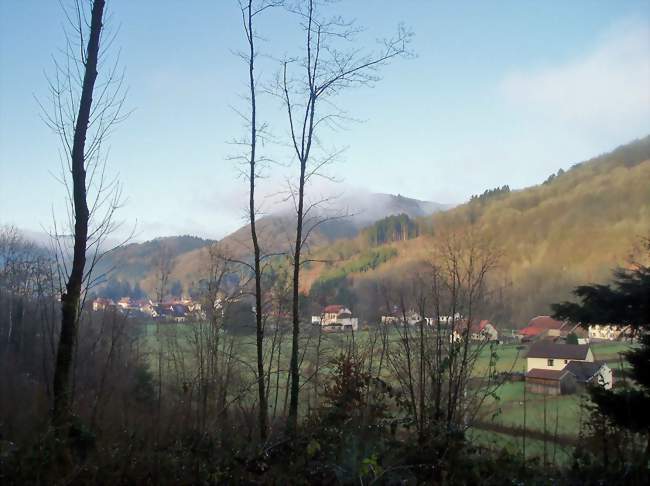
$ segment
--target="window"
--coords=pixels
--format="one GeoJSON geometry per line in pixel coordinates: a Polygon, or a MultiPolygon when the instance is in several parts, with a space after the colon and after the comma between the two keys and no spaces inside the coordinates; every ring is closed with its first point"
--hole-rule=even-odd
{"type": "Polygon", "coordinates": [[[548,359],[547,362],[547,366],[552,367],[554,366],[554,359],[548,359]]]}

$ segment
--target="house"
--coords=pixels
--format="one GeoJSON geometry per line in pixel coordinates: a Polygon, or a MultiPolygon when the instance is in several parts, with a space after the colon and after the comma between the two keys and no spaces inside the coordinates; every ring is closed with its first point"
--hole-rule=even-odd
{"type": "Polygon", "coordinates": [[[397,324],[401,321],[400,320],[397,316],[391,315],[382,315],[381,318],[381,324],[388,325],[397,324]]]}
{"type": "Polygon", "coordinates": [[[344,306],[336,304],[337,305],[329,305],[324,308],[321,314],[321,319],[324,321],[336,321],[336,320],[340,314],[351,314],[351,311],[344,306]]]}
{"type": "Polygon", "coordinates": [[[418,313],[412,310],[410,310],[410,311],[406,313],[406,324],[411,325],[416,325],[421,323],[422,322],[427,322],[427,318],[422,316],[418,313]]]}
{"type": "Polygon", "coordinates": [[[333,332],[349,330],[356,331],[358,328],[358,318],[352,317],[351,311],[343,305],[328,305],[323,310],[320,316],[312,316],[312,324],[320,324],[324,332],[333,332]]]}
{"type": "Polygon", "coordinates": [[[402,322],[401,316],[401,312],[398,306],[393,306],[388,315],[382,315],[380,320],[381,324],[388,325],[398,324],[402,322]]]}
{"type": "Polygon", "coordinates": [[[599,384],[608,389],[612,387],[613,381],[611,369],[604,363],[595,361],[594,356],[589,345],[562,344],[541,340],[531,345],[527,355],[527,363],[526,386],[527,390],[533,393],[561,394],[574,392],[577,384],[585,384],[590,383],[599,384]]]}
{"type": "Polygon", "coordinates": [[[593,384],[597,384],[602,386],[606,389],[611,389],[613,385],[613,376],[612,371],[606,363],[598,361],[590,362],[584,362],[572,361],[565,366],[565,370],[571,373],[575,378],[577,383],[582,385],[593,384]]]}
{"type": "Polygon", "coordinates": [[[391,324],[398,324],[402,325],[405,323],[409,325],[417,325],[424,321],[427,325],[432,325],[434,319],[426,317],[422,317],[418,312],[411,310],[403,313],[397,309],[393,309],[395,310],[389,315],[381,316],[381,323],[386,325],[391,324]]]}
{"type": "Polygon", "coordinates": [[[98,298],[94,300],[93,299],[92,306],[93,311],[101,311],[105,310],[110,307],[112,307],[116,304],[110,299],[100,298],[98,298]]]}
{"type": "Polygon", "coordinates": [[[122,310],[126,310],[134,308],[134,303],[130,297],[123,297],[117,302],[117,306],[122,310]]]}
{"type": "Polygon", "coordinates": [[[461,319],[454,323],[449,332],[449,342],[461,342],[467,335],[470,341],[477,341],[481,342],[486,341],[498,341],[498,332],[495,326],[488,320],[473,321],[470,325],[467,319],[461,319]]]}
{"type": "Polygon", "coordinates": [[[594,325],[590,325],[588,329],[588,335],[590,339],[601,340],[607,340],[611,341],[620,340],[629,334],[629,326],[623,326],[603,324],[596,324],[594,325]]]}
{"type": "Polygon", "coordinates": [[[527,356],[527,371],[534,369],[542,369],[559,371],[564,369],[567,364],[571,361],[579,361],[594,362],[594,357],[589,345],[560,344],[548,341],[539,341],[532,344],[529,349],[527,356]]]}
{"type": "Polygon", "coordinates": [[[560,337],[561,333],[561,330],[565,323],[552,318],[549,316],[537,316],[529,321],[528,325],[520,330],[518,334],[522,336],[522,341],[529,341],[538,339],[544,337],[560,337]]]}
{"type": "Polygon", "coordinates": [[[482,320],[477,323],[473,323],[470,327],[470,339],[476,341],[497,341],[499,336],[496,328],[490,321],[486,320],[482,320]]]}

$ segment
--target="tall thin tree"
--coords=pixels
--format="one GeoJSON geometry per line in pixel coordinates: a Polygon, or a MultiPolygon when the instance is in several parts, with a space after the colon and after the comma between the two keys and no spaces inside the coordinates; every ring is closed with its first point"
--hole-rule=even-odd
{"type": "Polygon", "coordinates": [[[260,438],[265,441],[268,433],[268,408],[264,377],[264,330],[263,307],[264,303],[262,287],[262,268],[261,264],[262,256],[256,222],[258,210],[256,203],[256,181],[259,177],[259,165],[263,160],[258,155],[258,139],[263,128],[259,126],[257,115],[257,85],[255,77],[255,63],[257,56],[255,41],[256,35],[254,24],[255,17],[267,9],[278,5],[282,2],[267,0],[256,1],[248,0],[244,3],[240,2],[243,26],[246,38],[248,50],[242,56],[245,60],[248,70],[250,113],[248,121],[250,132],[248,143],[249,152],[247,157],[249,190],[249,202],[248,213],[253,251],[253,266],[255,285],[256,349],[259,410],[258,417],[260,438]]]}
{"type": "Polygon", "coordinates": [[[84,63],[85,67],[81,97],[74,133],[71,157],[75,222],[74,229],[74,250],[72,264],[65,291],[61,298],[62,314],[60,336],[57,353],[53,384],[54,400],[53,417],[55,424],[62,424],[69,414],[71,397],[71,375],[74,346],[78,330],[78,316],[86,258],[86,248],[88,237],[89,211],[86,195],[86,181],[85,152],[87,131],[90,120],[94,89],[97,76],[97,68],[105,2],[104,0],[94,0],[92,8],[90,30],[84,63]]]}
{"type": "Polygon", "coordinates": [[[63,9],[70,27],[66,32],[66,48],[60,61],[54,60],[55,70],[54,76],[48,78],[52,107],[48,110],[41,104],[45,121],[59,136],[63,149],[62,181],[65,185],[69,201],[68,210],[69,232],[60,235],[55,220],[54,239],[61,280],[61,325],[54,370],[52,419],[55,425],[65,425],[71,413],[73,361],[81,311],[87,290],[94,282],[92,275],[95,266],[103,255],[105,239],[116,227],[113,216],[120,203],[121,195],[119,183],[106,177],[106,160],[102,151],[104,140],[114,126],[126,116],[122,110],[126,94],[123,88],[124,74],[117,69],[118,61],[106,70],[101,80],[97,82],[99,66],[114,37],[105,38],[105,0],[76,0],[71,9],[63,9]],[[66,246],[65,239],[71,235],[73,241],[71,251],[66,246]]]}
{"type": "Polygon", "coordinates": [[[327,19],[321,15],[320,10],[327,3],[314,0],[305,0],[289,10],[299,18],[305,37],[304,52],[300,59],[285,60],[278,81],[278,93],[287,112],[291,146],[299,166],[299,174],[296,185],[289,188],[296,212],[296,228],[293,246],[292,345],[290,364],[290,401],[287,425],[287,432],[294,434],[297,428],[300,383],[299,358],[300,314],[300,274],[302,251],[311,233],[322,221],[304,226],[311,213],[315,213],[317,204],[304,201],[306,185],[313,176],[322,175],[322,169],[334,160],[337,153],[327,153],[320,157],[313,153],[319,129],[325,124],[335,124],[344,118],[344,113],[333,105],[332,98],[347,88],[367,85],[378,79],[375,70],[395,57],[406,53],[406,45],[411,35],[401,28],[395,38],[385,41],[380,51],[374,54],[361,54],[358,48],[340,50],[337,44],[352,42],[359,29],[337,16],[327,19]],[[298,65],[300,74],[296,79],[290,76],[291,65],[298,65]]]}

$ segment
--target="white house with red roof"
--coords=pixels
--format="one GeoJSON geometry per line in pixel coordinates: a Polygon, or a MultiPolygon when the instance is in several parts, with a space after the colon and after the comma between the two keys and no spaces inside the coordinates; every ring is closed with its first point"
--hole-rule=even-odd
{"type": "Polygon", "coordinates": [[[352,316],[352,312],[346,306],[336,304],[334,305],[329,305],[324,308],[320,316],[312,316],[312,323],[321,325],[323,331],[328,332],[333,332],[350,330],[354,331],[358,330],[358,318],[352,316]]]}

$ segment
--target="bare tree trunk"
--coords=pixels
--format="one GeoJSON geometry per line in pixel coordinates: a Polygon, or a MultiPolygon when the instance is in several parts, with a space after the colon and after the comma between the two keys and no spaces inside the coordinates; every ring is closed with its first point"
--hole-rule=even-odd
{"type": "Polygon", "coordinates": [[[299,184],[297,217],[296,236],[293,263],[293,280],[292,284],[293,288],[292,299],[292,345],[290,363],[290,375],[291,379],[289,413],[288,416],[287,428],[290,434],[294,434],[297,428],[298,403],[299,399],[299,379],[300,377],[298,360],[299,350],[300,317],[299,312],[299,290],[300,264],[302,245],[303,214],[306,161],[301,161],[300,177],[299,184]]]}
{"type": "MultiPolygon", "coordinates": [[[[524,379],[523,402],[523,423],[522,446],[522,464],[525,468],[526,460],[526,450],[527,428],[527,387],[524,379]]],[[[524,377],[526,373],[526,367],[524,364],[524,377]]]]}
{"type": "Polygon", "coordinates": [[[293,78],[288,73],[288,65],[297,63],[295,59],[285,61],[279,81],[279,95],[287,110],[292,148],[300,165],[300,173],[297,186],[291,186],[290,190],[297,216],[293,262],[292,341],[290,368],[291,384],[287,431],[290,435],[295,435],[297,427],[300,384],[299,345],[300,322],[299,285],[302,249],[311,232],[321,223],[309,223],[315,216],[309,214],[318,203],[309,203],[305,209],[305,187],[307,182],[335,157],[335,153],[320,158],[312,153],[317,128],[321,122],[341,114],[328,112],[318,100],[334,96],[344,89],[353,86],[366,85],[377,78],[370,73],[394,57],[405,53],[405,45],[409,38],[408,34],[400,30],[396,38],[385,41],[381,52],[375,56],[360,54],[358,50],[351,48],[346,56],[342,56],[336,49],[332,48],[333,44],[342,40],[351,41],[354,30],[351,24],[335,20],[322,20],[317,13],[319,2],[306,0],[290,8],[299,18],[305,34],[304,56],[301,61],[300,89],[296,90],[293,78]],[[304,99],[294,104],[293,96],[304,99]]]}
{"type": "Polygon", "coordinates": [[[254,74],[254,66],[256,54],[255,49],[255,34],[253,28],[253,0],[248,0],[247,6],[242,10],[249,49],[248,60],[251,118],[249,173],[249,213],[251,236],[254,252],[255,295],[256,317],[256,342],[259,409],[258,416],[261,441],[265,441],[268,433],[267,398],[265,390],[264,357],[263,344],[264,338],[263,313],[261,255],[256,226],[255,183],[257,177],[256,166],[257,160],[256,155],[258,130],[257,121],[256,88],[254,74]]]}
{"type": "Polygon", "coordinates": [[[73,198],[75,218],[74,251],[71,271],[66,284],[66,290],[61,297],[62,321],[53,382],[54,404],[52,419],[55,425],[63,425],[69,417],[71,402],[70,374],[71,376],[73,355],[78,329],[78,317],[86,258],[86,247],[88,236],[89,211],[86,199],[85,141],[91,114],[93,92],[97,74],[97,64],[105,0],[94,0],[92,10],[90,32],[87,47],[84,77],[78,115],[75,128],[71,158],[73,185],[73,198]]]}

